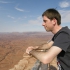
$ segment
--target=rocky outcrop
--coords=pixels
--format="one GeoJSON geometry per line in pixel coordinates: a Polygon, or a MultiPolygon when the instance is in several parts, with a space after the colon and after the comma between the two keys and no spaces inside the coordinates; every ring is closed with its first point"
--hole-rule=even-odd
{"type": "Polygon", "coordinates": [[[34,57],[30,56],[25,53],[24,52],[23,59],[22,59],[17,63],[19,64],[17,64],[12,68],[8,70],[31,70],[31,69],[33,66],[36,60],[34,57]]]}
{"type": "MultiPolygon", "coordinates": [[[[37,59],[33,57],[28,55],[29,54],[24,53],[23,57],[24,58],[17,63],[19,64],[17,64],[12,68],[8,70],[31,70],[35,63],[37,59]]],[[[48,67],[47,70],[57,70],[57,59],[55,57],[54,59],[49,65],[48,63],[48,67]]],[[[43,64],[41,66],[43,67],[45,66],[42,66],[43,64]]],[[[42,68],[42,69],[43,69],[44,68],[42,68]]]]}

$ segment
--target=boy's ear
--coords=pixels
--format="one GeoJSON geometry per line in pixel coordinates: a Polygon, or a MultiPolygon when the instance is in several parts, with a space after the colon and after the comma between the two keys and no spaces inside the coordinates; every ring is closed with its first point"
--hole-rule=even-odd
{"type": "Polygon", "coordinates": [[[54,17],[53,21],[54,23],[52,24],[56,24],[57,22],[57,21],[54,17]]]}

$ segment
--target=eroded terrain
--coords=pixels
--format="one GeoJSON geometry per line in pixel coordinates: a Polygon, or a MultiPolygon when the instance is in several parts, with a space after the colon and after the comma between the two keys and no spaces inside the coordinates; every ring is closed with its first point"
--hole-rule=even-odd
{"type": "MultiPolygon", "coordinates": [[[[18,64],[19,61],[23,59],[23,54],[24,54],[27,47],[30,46],[35,46],[40,45],[47,42],[47,41],[51,39],[53,35],[49,33],[48,35],[48,33],[36,32],[30,32],[26,33],[28,32],[22,33],[14,32],[12,33],[0,33],[0,70],[8,70],[14,67],[14,65],[18,64]]],[[[34,58],[33,62],[31,61],[32,62],[30,63],[34,63],[34,59],[35,60],[34,58]]]]}

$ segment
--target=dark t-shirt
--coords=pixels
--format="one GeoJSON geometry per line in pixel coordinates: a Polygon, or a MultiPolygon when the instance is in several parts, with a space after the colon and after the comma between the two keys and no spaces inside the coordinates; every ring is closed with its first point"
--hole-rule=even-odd
{"type": "MultiPolygon", "coordinates": [[[[52,39],[54,42],[53,46],[57,46],[62,49],[62,50],[57,57],[59,62],[60,62],[61,68],[61,70],[70,70],[70,29],[68,27],[64,27],[58,31],[53,37],[52,39]]],[[[55,49],[55,51],[56,51],[56,50],[55,49]]]]}

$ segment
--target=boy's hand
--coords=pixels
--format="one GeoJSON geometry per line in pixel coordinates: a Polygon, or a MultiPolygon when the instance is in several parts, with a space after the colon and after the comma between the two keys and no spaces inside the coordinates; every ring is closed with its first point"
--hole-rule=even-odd
{"type": "Polygon", "coordinates": [[[26,53],[29,54],[31,53],[29,52],[36,49],[40,46],[34,46],[36,47],[30,46],[26,49],[26,53]]]}

